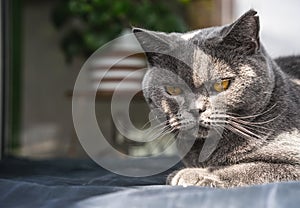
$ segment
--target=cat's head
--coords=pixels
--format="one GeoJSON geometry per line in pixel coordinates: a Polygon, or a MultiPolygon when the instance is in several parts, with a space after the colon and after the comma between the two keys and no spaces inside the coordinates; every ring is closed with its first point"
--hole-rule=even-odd
{"type": "MultiPolygon", "coordinates": [[[[231,117],[241,116],[245,117],[257,114],[268,105],[274,85],[274,76],[259,40],[259,20],[254,10],[250,10],[233,23],[225,26],[202,29],[186,33],[168,33],[150,31],[138,28],[133,29],[134,34],[145,52],[149,63],[149,69],[144,78],[143,83],[144,95],[151,109],[159,109],[162,115],[167,118],[166,124],[170,129],[187,130],[195,127],[200,128],[197,137],[205,138],[210,128],[225,125],[234,125],[234,120],[228,123],[231,117]]],[[[245,130],[240,130],[243,134],[245,130]]]]}

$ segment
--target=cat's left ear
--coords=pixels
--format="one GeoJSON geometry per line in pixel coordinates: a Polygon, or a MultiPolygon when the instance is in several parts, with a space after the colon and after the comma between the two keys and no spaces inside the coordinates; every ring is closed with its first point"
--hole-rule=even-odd
{"type": "Polygon", "coordinates": [[[237,20],[228,27],[226,32],[223,38],[223,43],[227,46],[231,47],[232,50],[238,50],[245,54],[246,54],[250,55],[255,53],[259,50],[260,46],[259,35],[259,29],[260,27],[259,22],[259,18],[260,17],[256,16],[257,12],[251,9],[243,15],[237,20]]]}
{"type": "Polygon", "coordinates": [[[170,46],[169,42],[168,41],[168,35],[162,32],[158,32],[150,31],[145,29],[137,28],[133,28],[132,30],[137,39],[144,50],[146,52],[165,52],[169,50],[170,46]]]}
{"type": "Polygon", "coordinates": [[[144,51],[147,57],[148,61],[151,65],[155,65],[155,62],[159,62],[160,57],[161,59],[161,54],[168,54],[168,53],[171,49],[171,38],[166,33],[160,32],[151,31],[139,28],[133,28],[132,30],[136,38],[140,44],[144,51]]]}

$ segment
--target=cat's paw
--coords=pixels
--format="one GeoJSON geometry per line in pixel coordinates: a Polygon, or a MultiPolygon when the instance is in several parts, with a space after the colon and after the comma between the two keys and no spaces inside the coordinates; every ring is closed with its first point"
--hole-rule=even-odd
{"type": "Polygon", "coordinates": [[[167,184],[170,185],[175,186],[177,185],[186,187],[187,186],[196,186],[217,187],[225,187],[223,182],[219,179],[219,177],[206,169],[200,168],[186,168],[181,170],[170,174],[167,179],[167,184]]]}

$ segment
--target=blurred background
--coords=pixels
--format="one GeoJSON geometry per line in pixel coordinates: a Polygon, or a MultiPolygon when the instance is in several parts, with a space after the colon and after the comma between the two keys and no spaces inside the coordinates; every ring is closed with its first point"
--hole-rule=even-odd
{"type": "MultiPolygon", "coordinates": [[[[270,54],[274,57],[300,53],[300,26],[298,22],[300,18],[300,1],[296,0],[283,1],[275,0],[169,0],[162,1],[155,0],[1,0],[1,63],[2,67],[1,80],[2,111],[1,113],[2,155],[11,155],[35,158],[70,157],[75,158],[87,157],[80,144],[75,133],[72,120],[72,91],[77,76],[82,66],[91,54],[106,43],[120,35],[130,33],[131,26],[143,27],[151,30],[184,32],[190,30],[217,25],[229,24],[252,7],[259,12],[261,23],[261,39],[270,54]]],[[[111,69],[110,73],[106,74],[103,81],[99,86],[97,81],[108,63],[135,50],[138,46],[133,42],[120,40],[115,50],[107,55],[105,59],[100,59],[93,62],[90,67],[90,87],[97,87],[96,110],[98,123],[104,134],[119,151],[133,155],[146,155],[150,147],[129,141],[118,133],[112,121],[110,113],[110,102],[113,90],[120,80],[129,73],[146,66],[143,54],[137,54],[128,58],[111,69]]],[[[132,100],[130,111],[131,119],[137,128],[142,128],[147,121],[149,111],[140,92],[132,100]]],[[[140,87],[142,73],[128,81],[125,91],[135,90],[140,87]]],[[[81,95],[80,99],[84,100],[88,90],[81,95]]],[[[160,149],[159,144],[153,147],[160,149]]]]}

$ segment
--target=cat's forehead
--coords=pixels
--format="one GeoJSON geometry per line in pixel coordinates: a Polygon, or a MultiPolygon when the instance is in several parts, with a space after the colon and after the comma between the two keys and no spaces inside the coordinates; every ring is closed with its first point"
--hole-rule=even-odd
{"type": "Polygon", "coordinates": [[[192,86],[198,87],[208,82],[209,81],[233,76],[233,71],[230,67],[228,63],[214,55],[219,53],[218,44],[213,44],[213,47],[207,47],[206,41],[218,41],[223,27],[216,27],[212,28],[208,28],[194,31],[182,34],[173,34],[172,38],[176,40],[172,46],[172,51],[168,55],[180,61],[175,61],[171,57],[169,60],[168,56],[163,60],[159,59],[156,63],[158,65],[162,68],[169,70],[177,75],[188,84],[192,86]]]}
{"type": "Polygon", "coordinates": [[[233,76],[233,72],[228,64],[223,60],[217,58],[207,53],[196,45],[188,44],[186,49],[184,52],[186,56],[181,56],[186,60],[184,60],[188,67],[183,70],[180,66],[177,70],[177,74],[188,82],[192,82],[195,87],[198,87],[209,81],[223,78],[227,76],[228,77],[233,76]]]}
{"type": "Polygon", "coordinates": [[[197,48],[193,51],[192,60],[192,65],[190,70],[191,70],[193,84],[197,87],[200,86],[207,81],[216,76],[216,74],[215,70],[216,70],[213,57],[209,55],[204,53],[205,52],[198,48],[197,48]]]}
{"type": "Polygon", "coordinates": [[[178,36],[179,38],[184,40],[187,41],[199,40],[203,40],[217,38],[221,37],[223,33],[226,26],[220,26],[218,27],[212,27],[196,30],[185,33],[179,34],[178,36]]]}

